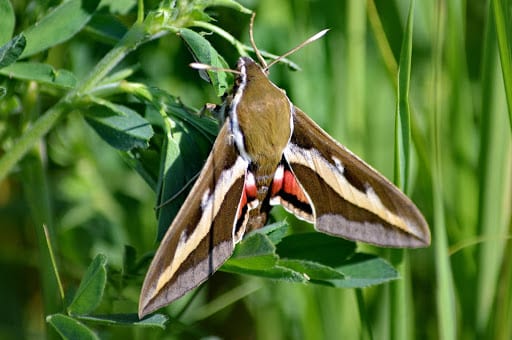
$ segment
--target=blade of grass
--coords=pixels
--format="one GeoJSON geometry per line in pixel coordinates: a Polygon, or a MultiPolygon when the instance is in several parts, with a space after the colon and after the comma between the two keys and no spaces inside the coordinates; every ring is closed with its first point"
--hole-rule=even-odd
{"type": "Polygon", "coordinates": [[[505,87],[506,96],[508,107],[509,122],[511,131],[512,131],[512,57],[511,53],[512,49],[511,43],[512,35],[512,24],[510,19],[510,15],[506,10],[510,11],[510,1],[504,4],[502,0],[493,0],[491,6],[493,11],[497,37],[504,85],[505,87]]]}
{"type": "MultiPolygon", "coordinates": [[[[34,222],[37,245],[38,268],[41,281],[41,292],[43,303],[44,314],[42,316],[56,313],[62,310],[62,305],[61,292],[59,289],[59,283],[54,274],[52,260],[47,243],[54,241],[53,233],[53,216],[50,201],[50,196],[49,189],[45,171],[39,150],[33,149],[21,163],[21,178],[23,185],[24,193],[30,209],[30,214],[34,222]],[[41,228],[42,224],[48,226],[49,239],[45,236],[45,230],[41,228]]],[[[50,339],[56,338],[56,334],[51,328],[47,328],[46,336],[50,339]]],[[[55,249],[55,245],[51,245],[51,249],[55,249]]]]}
{"type": "MultiPolygon", "coordinates": [[[[396,92],[397,90],[397,98],[395,118],[395,134],[394,183],[406,193],[410,168],[410,141],[411,139],[409,93],[411,72],[412,44],[415,2],[412,0],[410,4],[407,22],[402,43],[398,72],[396,92]]],[[[405,339],[411,336],[410,327],[411,316],[413,312],[413,307],[408,298],[406,289],[410,281],[410,273],[408,270],[408,257],[406,252],[402,250],[397,250],[396,252],[401,261],[393,261],[393,263],[400,263],[399,268],[402,278],[390,284],[390,314],[392,317],[390,331],[390,339],[405,339]]]]}
{"type": "MultiPolygon", "coordinates": [[[[350,80],[350,85],[346,89],[346,101],[345,105],[346,121],[346,126],[350,128],[345,131],[348,138],[352,143],[351,149],[357,154],[364,155],[369,143],[363,143],[369,139],[362,140],[360,137],[365,135],[366,127],[366,95],[365,91],[366,67],[366,47],[365,43],[366,27],[366,7],[364,2],[358,1],[349,1],[347,5],[347,46],[346,79],[350,80]]],[[[334,131],[335,135],[340,135],[339,131],[334,131]]]]}
{"type": "Polygon", "coordinates": [[[433,53],[433,75],[434,97],[432,102],[434,103],[431,127],[431,140],[433,153],[432,162],[432,185],[433,195],[434,235],[433,241],[434,247],[436,267],[436,275],[437,289],[436,300],[438,316],[438,332],[439,338],[447,340],[452,339],[456,339],[457,335],[456,322],[455,291],[448,249],[448,241],[446,232],[445,215],[443,200],[443,186],[441,165],[442,157],[441,150],[443,145],[441,142],[442,86],[443,44],[445,33],[445,3],[441,0],[436,1],[435,21],[436,33],[434,40],[433,53]]]}
{"type": "Polygon", "coordinates": [[[50,259],[58,288],[59,289],[60,297],[61,301],[64,301],[65,297],[64,289],[61,281],[57,264],[54,253],[49,231],[47,225],[42,226],[46,240],[46,244],[47,246],[50,259]]]}
{"type": "Polygon", "coordinates": [[[374,0],[368,0],[367,5],[368,19],[373,32],[375,36],[375,39],[382,57],[384,63],[385,63],[388,74],[391,79],[394,79],[397,72],[397,64],[387,38],[375,4],[374,0]]]}
{"type": "MultiPolygon", "coordinates": [[[[482,78],[482,97],[481,122],[482,120],[479,162],[482,165],[479,178],[479,201],[478,224],[480,235],[485,239],[505,234],[510,216],[510,206],[504,209],[507,205],[507,196],[509,196],[510,184],[506,179],[510,171],[510,165],[512,160],[509,128],[507,128],[505,112],[506,108],[503,85],[497,79],[498,70],[496,36],[497,32],[493,29],[494,25],[494,18],[493,11],[488,11],[488,25],[485,38],[482,78]],[[508,217],[504,214],[508,210],[508,217]]],[[[479,258],[477,278],[477,291],[475,311],[475,318],[478,335],[486,337],[498,288],[500,265],[503,260],[503,255],[507,240],[504,236],[502,239],[482,243],[479,248],[479,258]]]]}
{"type": "Polygon", "coordinates": [[[362,289],[358,288],[359,289],[355,289],[356,296],[359,313],[360,318],[362,327],[361,334],[361,339],[368,339],[373,340],[373,335],[370,321],[369,320],[367,310],[363,293],[362,289]]]}
{"type": "MultiPolygon", "coordinates": [[[[500,271],[496,299],[496,306],[494,309],[493,315],[491,318],[490,337],[499,340],[507,340],[512,338],[512,267],[512,241],[508,239],[508,246],[506,246],[500,271]]],[[[510,219],[510,208],[508,212],[509,220],[509,236],[512,232],[512,219],[510,219]]],[[[509,174],[508,179],[509,185],[511,182],[511,177],[509,174]]],[[[510,202],[512,198],[509,193],[508,201],[510,202]]]]}
{"type": "Polygon", "coordinates": [[[322,307],[318,299],[318,294],[315,294],[317,290],[309,289],[301,289],[302,295],[304,298],[304,306],[303,313],[301,313],[301,322],[303,330],[304,338],[305,340],[310,339],[324,338],[328,337],[327,330],[323,326],[321,318],[322,313],[322,307]]]}
{"type": "MultiPolygon", "coordinates": [[[[368,18],[370,25],[382,59],[385,65],[390,80],[396,91],[398,86],[396,76],[398,72],[398,66],[383,28],[382,23],[378,14],[377,9],[373,0],[368,0],[367,4],[368,18]]],[[[419,127],[419,124],[413,110],[414,105],[410,105],[410,114],[409,116],[411,125],[410,127],[412,132],[411,136],[420,164],[430,164],[426,148],[428,137],[424,135],[419,127]]],[[[423,170],[429,174],[430,168],[423,170]]]]}
{"type": "Polygon", "coordinates": [[[400,61],[398,71],[397,102],[395,120],[395,147],[394,180],[395,184],[405,192],[407,192],[408,178],[410,166],[410,141],[411,137],[410,120],[409,92],[411,72],[412,45],[414,10],[414,0],[411,0],[407,22],[401,49],[400,61]]]}
{"type": "MultiPolygon", "coordinates": [[[[345,125],[350,128],[344,131],[347,135],[347,139],[352,142],[351,147],[355,153],[364,155],[370,143],[364,143],[359,137],[365,135],[367,122],[365,81],[366,77],[366,47],[364,38],[366,34],[366,6],[365,2],[354,0],[348,1],[346,14],[347,26],[346,66],[347,78],[352,84],[346,88],[346,99],[345,106],[346,118],[345,125]]],[[[367,338],[372,339],[371,326],[365,305],[366,305],[364,297],[360,288],[354,291],[356,299],[361,328],[359,335],[361,339],[367,338]]],[[[334,130],[334,134],[341,135],[340,131],[334,130]]]]}

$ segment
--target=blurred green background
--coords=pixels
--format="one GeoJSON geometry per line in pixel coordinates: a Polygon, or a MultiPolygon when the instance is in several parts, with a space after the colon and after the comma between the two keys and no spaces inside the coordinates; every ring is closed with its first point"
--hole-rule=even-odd
{"type": "MultiPolygon", "coordinates": [[[[512,339],[512,268],[511,223],[512,163],[510,105],[503,83],[512,84],[512,74],[501,71],[504,64],[510,70],[512,1],[441,1],[415,1],[413,28],[410,95],[412,143],[411,164],[407,193],[428,219],[433,236],[431,248],[409,251],[405,254],[361,245],[365,251],[379,254],[396,264],[396,257],[405,256],[405,262],[399,266],[404,280],[356,291],[287,283],[223,273],[216,273],[179,319],[172,318],[165,329],[91,325],[100,338],[181,338],[213,336],[237,339],[396,339],[400,338],[437,339],[512,339]]],[[[55,287],[51,267],[42,267],[48,250],[42,246],[42,223],[48,225],[66,296],[75,290],[91,261],[99,252],[108,258],[108,283],[100,311],[107,313],[135,313],[144,270],[126,282],[121,277],[126,245],[133,246],[139,256],[154,250],[157,226],[154,191],[126,161],[124,155],[104,142],[75,109],[57,122],[0,181],[0,339],[57,337],[45,321],[45,315],[63,310],[60,302],[41,287],[55,287]]],[[[329,133],[385,175],[393,180],[397,67],[411,1],[356,0],[246,0],[239,3],[257,13],[254,32],[258,48],[280,55],[323,28],[331,29],[325,37],[290,56],[302,69],[297,73],[280,64],[272,68],[270,78],[287,92],[291,100],[329,133]]],[[[194,60],[181,39],[171,32],[136,48],[121,64],[134,69],[128,80],[162,88],[189,106],[199,109],[207,102],[221,103],[214,91],[188,64],[194,60]]],[[[137,1],[102,1],[91,20],[71,38],[29,58],[71,71],[80,79],[87,76],[137,18],[137,1]],[[98,34],[102,22],[111,26],[98,34]]],[[[66,94],[63,90],[41,85],[36,81],[16,79],[0,74],[0,85],[8,91],[0,100],[0,156],[4,158],[37,118],[66,94]]],[[[206,12],[216,21],[212,22],[243,42],[248,42],[249,15],[224,7],[209,7],[206,12]]],[[[46,15],[59,1],[16,1],[11,3],[16,20],[13,33],[17,35],[46,15]]],[[[229,42],[215,34],[205,36],[233,68],[239,55],[229,42]]],[[[165,310],[174,317],[185,303],[181,301],[165,310]]],[[[145,1],[145,11],[157,8],[158,1],[145,1]]],[[[8,42],[12,33],[4,32],[0,43],[8,42]]]]}

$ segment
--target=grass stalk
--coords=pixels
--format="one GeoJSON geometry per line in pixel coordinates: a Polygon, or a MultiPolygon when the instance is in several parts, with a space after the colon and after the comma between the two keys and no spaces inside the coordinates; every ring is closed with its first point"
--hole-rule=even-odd
{"type": "Polygon", "coordinates": [[[477,290],[475,314],[476,326],[478,334],[485,337],[488,331],[488,326],[491,321],[494,306],[497,302],[497,291],[500,280],[500,265],[504,260],[505,247],[508,241],[506,236],[510,215],[509,193],[510,183],[510,169],[512,162],[510,131],[507,127],[505,114],[506,108],[505,90],[502,82],[496,81],[499,74],[497,48],[499,44],[499,38],[494,28],[495,11],[488,11],[488,25],[485,38],[482,78],[482,102],[481,115],[482,119],[481,132],[481,146],[479,164],[483,164],[479,176],[479,193],[478,231],[484,240],[491,239],[495,240],[482,242],[479,247],[479,260],[477,278],[477,290]]]}
{"type": "Polygon", "coordinates": [[[432,178],[434,226],[434,235],[433,242],[435,255],[436,271],[437,292],[436,297],[439,338],[449,340],[457,338],[455,298],[455,292],[449,254],[449,246],[446,231],[445,214],[443,198],[442,154],[441,126],[443,109],[441,97],[442,92],[443,52],[443,44],[445,33],[445,20],[446,10],[444,1],[439,0],[436,2],[435,23],[436,31],[433,50],[433,79],[432,83],[434,87],[434,103],[431,127],[431,138],[433,155],[432,160],[432,178]]]}
{"type": "Polygon", "coordinates": [[[511,43],[512,37],[512,24],[510,18],[510,14],[506,12],[510,10],[510,1],[506,2],[499,0],[492,0],[491,5],[493,12],[498,44],[503,79],[508,107],[508,112],[510,128],[512,132],[512,47],[511,43]]]}

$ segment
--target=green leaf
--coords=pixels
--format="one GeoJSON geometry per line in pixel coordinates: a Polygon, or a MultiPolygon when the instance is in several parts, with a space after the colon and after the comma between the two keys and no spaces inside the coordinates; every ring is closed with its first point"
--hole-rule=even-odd
{"type": "Polygon", "coordinates": [[[112,15],[108,14],[102,14],[98,13],[93,16],[89,22],[87,26],[87,32],[92,35],[98,40],[108,44],[114,45],[116,43],[126,34],[127,30],[126,26],[116,17],[112,15]]]}
{"type": "Polygon", "coordinates": [[[219,125],[217,120],[207,116],[198,114],[196,109],[194,109],[185,105],[178,99],[165,91],[158,88],[141,86],[133,92],[133,93],[150,106],[153,106],[160,116],[166,117],[167,116],[181,124],[189,125],[188,129],[197,130],[197,132],[201,134],[212,144],[214,142],[219,130],[219,125]]]}
{"type": "MultiPolygon", "coordinates": [[[[203,64],[210,65],[216,68],[229,68],[229,66],[226,62],[206,39],[201,35],[189,29],[182,29],[178,32],[185,42],[196,61],[203,64]]],[[[219,97],[223,96],[229,88],[228,80],[232,78],[232,74],[214,70],[210,71],[198,70],[201,76],[205,81],[210,81],[219,97]]]]}
{"type": "Polygon", "coordinates": [[[166,114],[173,119],[176,123],[181,124],[195,133],[198,133],[208,140],[209,144],[213,144],[218,133],[219,129],[219,125],[218,121],[209,117],[197,114],[196,110],[187,107],[167,93],[162,99],[161,105],[166,114]]]}
{"type": "Polygon", "coordinates": [[[276,263],[278,258],[275,252],[275,248],[274,246],[266,235],[258,233],[254,233],[245,238],[236,248],[232,256],[229,260],[228,266],[249,269],[259,270],[267,268],[272,268],[276,263]]]}
{"type": "Polygon", "coordinates": [[[177,213],[185,199],[188,192],[191,188],[194,181],[194,177],[199,173],[210,150],[211,146],[209,142],[203,136],[186,124],[182,122],[175,122],[175,126],[172,130],[172,136],[168,139],[164,145],[163,162],[160,171],[160,177],[159,204],[164,204],[159,211],[158,222],[158,239],[162,237],[177,213]]]}
{"type": "Polygon", "coordinates": [[[274,245],[276,245],[281,242],[282,239],[289,234],[290,227],[286,221],[279,221],[272,224],[263,227],[259,229],[254,231],[254,233],[261,233],[266,235],[274,245]]]}
{"type": "Polygon", "coordinates": [[[28,80],[39,82],[63,88],[74,88],[76,84],[76,79],[73,73],[64,69],[56,70],[50,65],[41,63],[23,62],[17,62],[1,69],[0,74],[13,78],[28,80]]]}
{"type": "Polygon", "coordinates": [[[0,18],[2,18],[0,21],[0,44],[4,44],[10,40],[14,31],[15,23],[15,14],[10,0],[0,0],[0,18]]]}
{"type": "Polygon", "coordinates": [[[140,320],[137,314],[132,313],[130,314],[119,314],[97,315],[83,315],[77,316],[78,319],[99,324],[111,326],[132,326],[145,327],[158,328],[165,329],[165,325],[168,321],[168,317],[162,314],[156,314],[150,315],[140,320]]]}
{"type": "Polygon", "coordinates": [[[340,272],[344,274],[345,278],[341,280],[326,280],[324,281],[336,287],[345,288],[361,288],[379,284],[398,279],[400,274],[386,261],[378,256],[360,253],[358,253],[344,264],[336,268],[340,272]]]}
{"type": "Polygon", "coordinates": [[[314,281],[329,280],[340,280],[344,279],[344,275],[340,272],[328,266],[323,265],[319,263],[305,260],[298,260],[282,259],[278,261],[279,265],[293,270],[300,273],[307,275],[308,280],[314,281]]]}
{"type": "Polygon", "coordinates": [[[278,265],[266,268],[261,268],[245,266],[237,266],[228,261],[220,269],[220,271],[238,274],[243,274],[256,276],[265,278],[270,279],[281,280],[289,282],[306,283],[308,282],[308,278],[303,275],[303,274],[288,268],[278,265]]]}
{"type": "Polygon", "coordinates": [[[183,157],[180,157],[180,143],[184,134],[180,131],[176,131],[171,138],[164,141],[162,157],[158,180],[159,184],[157,189],[158,199],[158,206],[162,206],[158,211],[158,225],[157,240],[162,239],[165,233],[184,202],[186,195],[191,188],[192,184],[186,185],[194,179],[195,174],[191,173],[190,170],[200,171],[201,166],[195,166],[187,167],[183,157]]]}
{"type": "Polygon", "coordinates": [[[238,244],[232,257],[221,267],[222,271],[240,274],[245,274],[291,282],[312,283],[337,287],[353,288],[358,287],[365,287],[390,281],[398,278],[398,274],[394,268],[384,260],[376,256],[360,253],[355,253],[355,243],[342,239],[315,232],[295,234],[282,238],[277,247],[272,243],[268,235],[281,232],[288,229],[285,224],[277,223],[250,234],[238,244]]]}
{"type": "Polygon", "coordinates": [[[98,105],[94,105],[84,110],[86,120],[93,129],[108,143],[115,148],[124,151],[128,151],[134,148],[144,148],[148,146],[149,139],[153,136],[153,130],[149,122],[136,112],[125,106],[119,105],[107,101],[103,101],[98,105]]]}
{"type": "Polygon", "coordinates": [[[0,68],[3,68],[15,62],[19,57],[25,48],[26,42],[25,38],[23,34],[19,34],[12,39],[7,43],[4,46],[0,47],[0,68]]]}
{"type": "Polygon", "coordinates": [[[333,267],[339,266],[355,253],[356,247],[356,243],[340,238],[334,237],[318,232],[310,232],[308,233],[295,234],[285,237],[277,246],[277,254],[282,258],[307,260],[333,267]]]}
{"type": "Polygon", "coordinates": [[[137,158],[132,158],[130,162],[157,192],[158,198],[158,239],[161,239],[180,208],[195,179],[205,162],[219,129],[217,121],[209,117],[198,115],[195,110],[186,106],[170,94],[157,88],[140,85],[129,87],[132,94],[136,96],[147,105],[146,114],[147,119],[154,125],[163,129],[164,133],[156,136],[150,148],[146,150],[136,150],[138,154],[137,158]],[[159,172],[154,172],[157,167],[159,172]]]}
{"type": "Polygon", "coordinates": [[[88,268],[72,301],[68,308],[69,313],[77,315],[89,313],[96,309],[101,302],[105,287],[107,277],[106,264],[107,260],[105,256],[99,253],[94,259],[88,268]]]}
{"type": "Polygon", "coordinates": [[[292,282],[300,282],[305,283],[307,280],[302,273],[298,273],[292,269],[277,265],[278,256],[275,253],[275,247],[267,236],[261,233],[256,232],[249,235],[236,246],[233,256],[221,267],[221,271],[241,274],[245,274],[274,279],[284,280],[292,282]]]}
{"type": "Polygon", "coordinates": [[[87,340],[95,340],[100,339],[93,331],[83,324],[77,320],[68,316],[61,314],[52,314],[54,315],[49,315],[46,319],[47,322],[52,325],[55,330],[60,334],[63,339],[76,340],[76,339],[87,340]]]}
{"type": "Polygon", "coordinates": [[[181,117],[168,123],[173,125],[170,132],[166,136],[167,138],[164,143],[163,159],[161,164],[159,177],[160,187],[158,191],[159,197],[159,205],[164,204],[159,211],[158,222],[158,239],[162,237],[180,208],[184,200],[194,181],[194,177],[198,175],[211,149],[213,139],[209,133],[206,133],[204,129],[199,129],[200,124],[195,116],[189,113],[185,113],[183,108],[175,105],[165,107],[170,111],[166,112],[174,118],[181,117]],[[188,117],[186,121],[180,118],[184,115],[188,117]]]}
{"type": "Polygon", "coordinates": [[[25,36],[27,40],[27,46],[21,58],[27,57],[70,39],[84,27],[90,19],[100,1],[98,0],[70,0],[64,2],[49,13],[37,23],[24,31],[25,36]]]}
{"type": "MultiPolygon", "coordinates": [[[[256,275],[262,277],[299,282],[308,282],[337,287],[350,288],[365,287],[390,281],[398,278],[398,272],[388,263],[379,257],[372,255],[357,253],[349,259],[343,259],[341,266],[331,267],[314,261],[301,259],[280,259],[275,262],[276,256],[271,253],[272,245],[263,245],[264,235],[254,234],[241,242],[232,258],[225,263],[221,270],[234,273],[256,275]],[[242,252],[244,256],[239,256],[237,252],[242,252]],[[255,255],[251,257],[252,251],[255,255]]],[[[320,246],[320,242],[316,242],[308,235],[299,234],[294,235],[306,243],[313,242],[320,246]]],[[[303,249],[305,257],[311,257],[307,247],[303,249]]],[[[334,246],[334,242],[328,245],[324,242],[323,247],[334,246]]],[[[330,253],[337,249],[330,249],[323,254],[330,253]]],[[[298,251],[294,256],[300,256],[298,251]]],[[[322,260],[322,255],[317,258],[322,260]]],[[[294,245],[300,243],[294,241],[294,245]]]]}

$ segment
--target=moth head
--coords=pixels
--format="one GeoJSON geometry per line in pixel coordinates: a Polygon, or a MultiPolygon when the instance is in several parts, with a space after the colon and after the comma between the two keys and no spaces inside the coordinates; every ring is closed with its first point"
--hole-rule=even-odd
{"type": "Polygon", "coordinates": [[[246,83],[248,82],[252,83],[256,83],[260,80],[267,79],[268,77],[268,72],[261,66],[251,58],[245,56],[238,59],[237,65],[237,70],[238,72],[235,83],[235,88],[239,87],[242,83],[246,83]]]}

